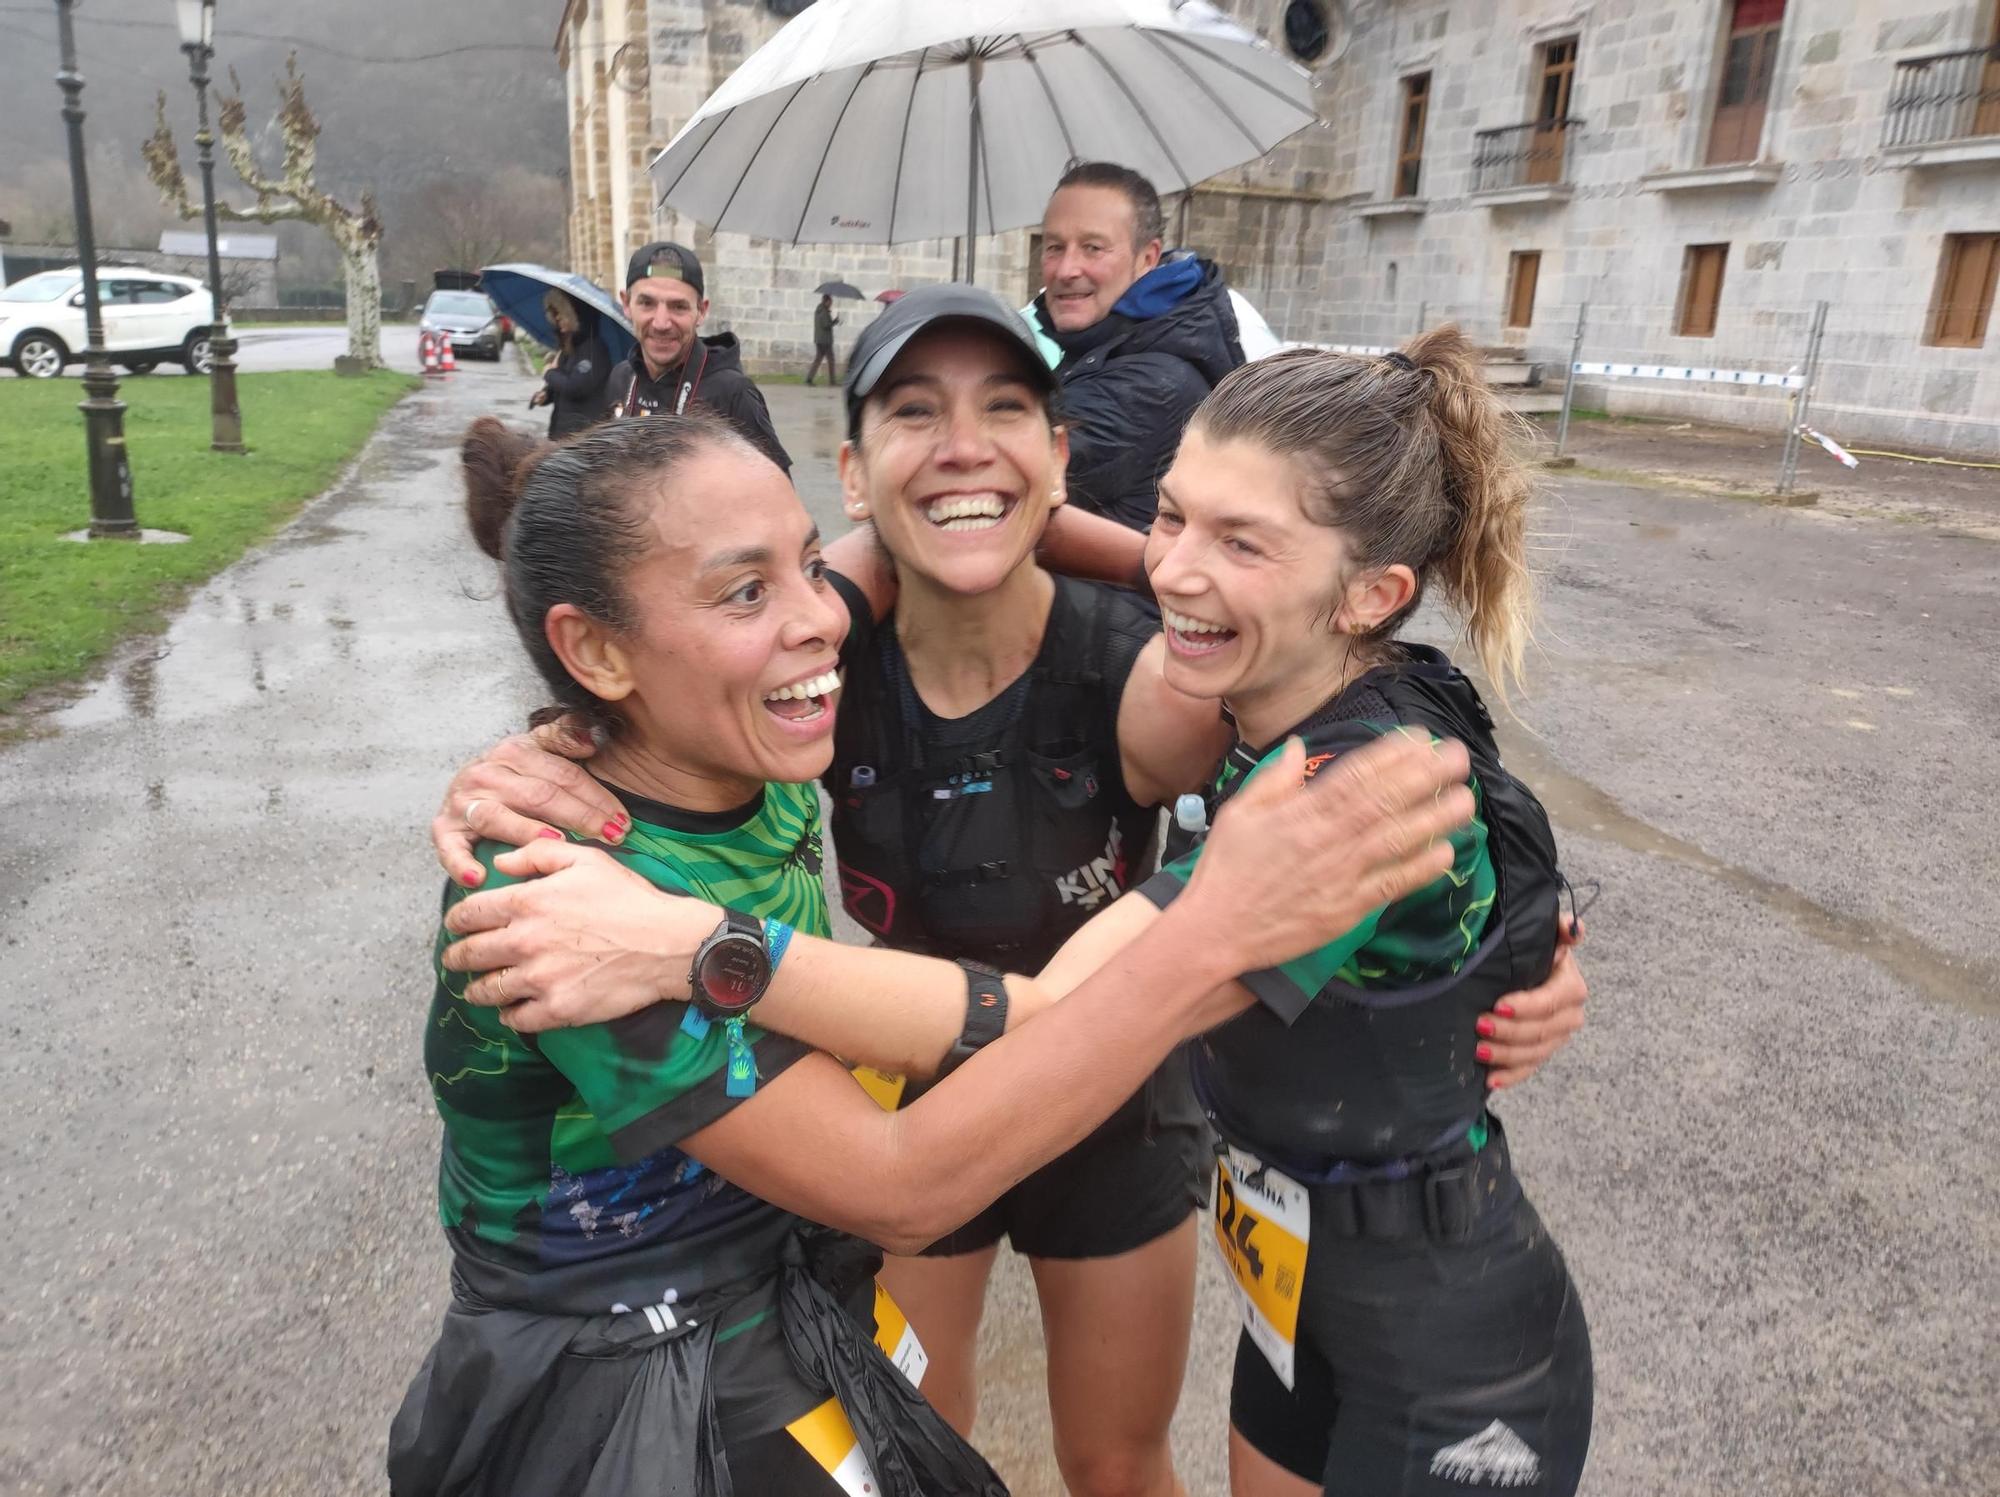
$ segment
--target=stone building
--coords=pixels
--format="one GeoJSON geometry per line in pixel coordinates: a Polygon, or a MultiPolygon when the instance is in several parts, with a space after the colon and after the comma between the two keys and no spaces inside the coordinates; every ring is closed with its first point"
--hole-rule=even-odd
{"type": "MultiPolygon", "coordinates": [[[[1961,453],[2000,454],[2000,329],[1992,314],[2000,262],[2000,0],[1223,0],[1225,9],[1312,68],[1323,121],[1251,166],[1210,181],[1168,209],[1181,241],[1219,260],[1282,336],[1303,341],[1379,345],[1447,317],[1560,379],[1584,302],[1583,362],[1779,373],[1805,365],[1818,303],[1827,303],[1812,420],[1849,444],[1914,443],[1961,453]]],[[[742,335],[753,367],[804,366],[813,284],[838,275],[868,292],[952,275],[952,241],[883,248],[789,246],[706,232],[654,209],[644,166],[727,73],[810,0],[568,0],[557,46],[570,88],[573,263],[610,284],[629,249],[655,235],[686,238],[710,260],[716,323],[742,335]]],[[[1777,427],[1787,419],[1784,392],[1704,381],[1583,378],[1579,400],[1589,406],[1777,427]]],[[[1039,280],[1031,230],[981,242],[979,280],[1023,301],[1039,280]]]]}
{"type": "MultiPolygon", "coordinates": [[[[567,0],[558,32],[557,57],[566,79],[571,135],[570,253],[573,266],[609,287],[618,284],[629,251],[651,238],[679,238],[703,255],[713,308],[709,327],[737,332],[753,370],[804,368],[810,357],[812,287],[829,278],[845,279],[867,293],[953,279],[961,247],[951,239],[890,246],[784,245],[734,234],[716,235],[670,211],[655,212],[645,166],[732,70],[812,0],[567,0]]],[[[1331,134],[1307,131],[1247,170],[1204,185],[1183,219],[1170,199],[1169,217],[1187,225],[1241,223],[1239,264],[1251,294],[1287,307],[1311,302],[1318,266],[1306,266],[1298,236],[1311,209],[1326,207],[1330,172],[1311,163],[1332,153],[1331,134]]],[[[981,237],[976,253],[977,279],[1018,305],[1039,290],[1039,247],[1031,230],[981,237]]],[[[1253,26],[1277,26],[1282,6],[1271,0],[1239,0],[1223,5],[1253,26]]],[[[843,304],[839,343],[845,347],[875,304],[843,304]]]]}

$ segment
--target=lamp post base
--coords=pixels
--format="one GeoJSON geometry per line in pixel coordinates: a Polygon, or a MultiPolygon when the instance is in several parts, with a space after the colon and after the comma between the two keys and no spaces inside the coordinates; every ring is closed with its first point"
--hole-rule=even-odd
{"type": "Polygon", "coordinates": [[[212,451],[241,453],[246,450],[243,442],[242,421],[237,395],[235,354],[239,345],[225,331],[211,336],[211,372],[212,451]]]}
{"type": "Polygon", "coordinates": [[[82,382],[87,398],[78,405],[85,418],[92,510],[89,534],[96,539],[138,539],[140,530],[134,514],[132,481],[123,428],[124,402],[117,399],[118,381],[100,351],[87,363],[82,382]]]}

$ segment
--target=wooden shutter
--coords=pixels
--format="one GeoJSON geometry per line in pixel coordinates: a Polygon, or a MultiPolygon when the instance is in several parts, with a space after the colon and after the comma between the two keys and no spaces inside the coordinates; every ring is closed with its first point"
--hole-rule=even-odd
{"type": "Polygon", "coordinates": [[[1680,306],[1677,322],[1677,335],[1687,337],[1711,337],[1715,331],[1728,249],[1726,244],[1689,246],[1685,254],[1680,306]]]}
{"type": "Polygon", "coordinates": [[[1507,312],[1507,326],[1511,328],[1526,328],[1531,325],[1539,272],[1540,251],[1514,252],[1510,257],[1510,269],[1507,312]]]}
{"type": "Polygon", "coordinates": [[[1542,67],[1538,84],[1534,130],[1525,180],[1537,184],[1557,183],[1562,177],[1566,123],[1569,114],[1578,47],[1576,37],[1549,42],[1542,50],[1542,67]]]}
{"type": "Polygon", "coordinates": [[[1979,91],[1971,134],[1977,136],[2000,134],[2000,7],[1996,7],[1988,52],[1979,75],[1979,91]]]}
{"type": "Polygon", "coordinates": [[[1934,301],[1929,343],[1936,346],[1983,347],[1995,299],[1996,281],[2000,281],[2000,233],[1947,235],[1934,301]]]}
{"type": "Polygon", "coordinates": [[[1396,197],[1416,197],[1420,187],[1423,144],[1427,116],[1430,75],[1426,73],[1404,79],[1401,125],[1395,192],[1396,197]]]}
{"type": "Polygon", "coordinates": [[[1784,11],[1784,0],[1734,0],[1729,31],[1726,36],[1707,153],[1709,165],[1754,160],[1761,140],[1784,11]]]}

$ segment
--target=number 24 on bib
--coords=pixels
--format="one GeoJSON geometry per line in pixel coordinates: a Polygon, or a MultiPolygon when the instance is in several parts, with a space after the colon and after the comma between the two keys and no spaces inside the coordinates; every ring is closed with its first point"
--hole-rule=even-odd
{"type": "Polygon", "coordinates": [[[1310,1199],[1302,1186],[1243,1151],[1231,1147],[1219,1162],[1215,1199],[1214,1238],[1225,1269],[1233,1279],[1245,1328],[1286,1388],[1294,1387],[1296,1328],[1310,1233],[1310,1199]]]}

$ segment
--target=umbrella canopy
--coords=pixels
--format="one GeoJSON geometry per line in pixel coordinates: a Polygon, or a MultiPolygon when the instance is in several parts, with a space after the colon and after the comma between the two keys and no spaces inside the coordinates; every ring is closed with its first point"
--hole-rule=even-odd
{"type": "Polygon", "coordinates": [[[858,300],[865,299],[862,291],[848,283],[837,280],[831,280],[822,283],[814,289],[814,294],[830,296],[840,299],[851,299],[858,300]]]}
{"type": "Polygon", "coordinates": [[[544,310],[543,301],[548,289],[557,289],[598,314],[599,333],[614,363],[631,357],[637,345],[636,335],[615,297],[581,275],[527,262],[488,266],[480,273],[480,287],[500,312],[536,340],[553,349],[561,343],[544,310]]]}
{"type": "Polygon", "coordinates": [[[969,238],[1037,223],[1059,175],[1074,160],[1108,160],[1139,170],[1163,192],[1180,190],[1257,157],[1318,118],[1309,75],[1201,0],[819,0],[743,63],[709,98],[650,167],[665,204],[712,228],[793,243],[893,243],[966,234],[969,238]]]}
{"type": "Polygon", "coordinates": [[[878,293],[874,300],[885,305],[891,304],[900,299],[907,293],[902,289],[889,289],[878,293]]]}

